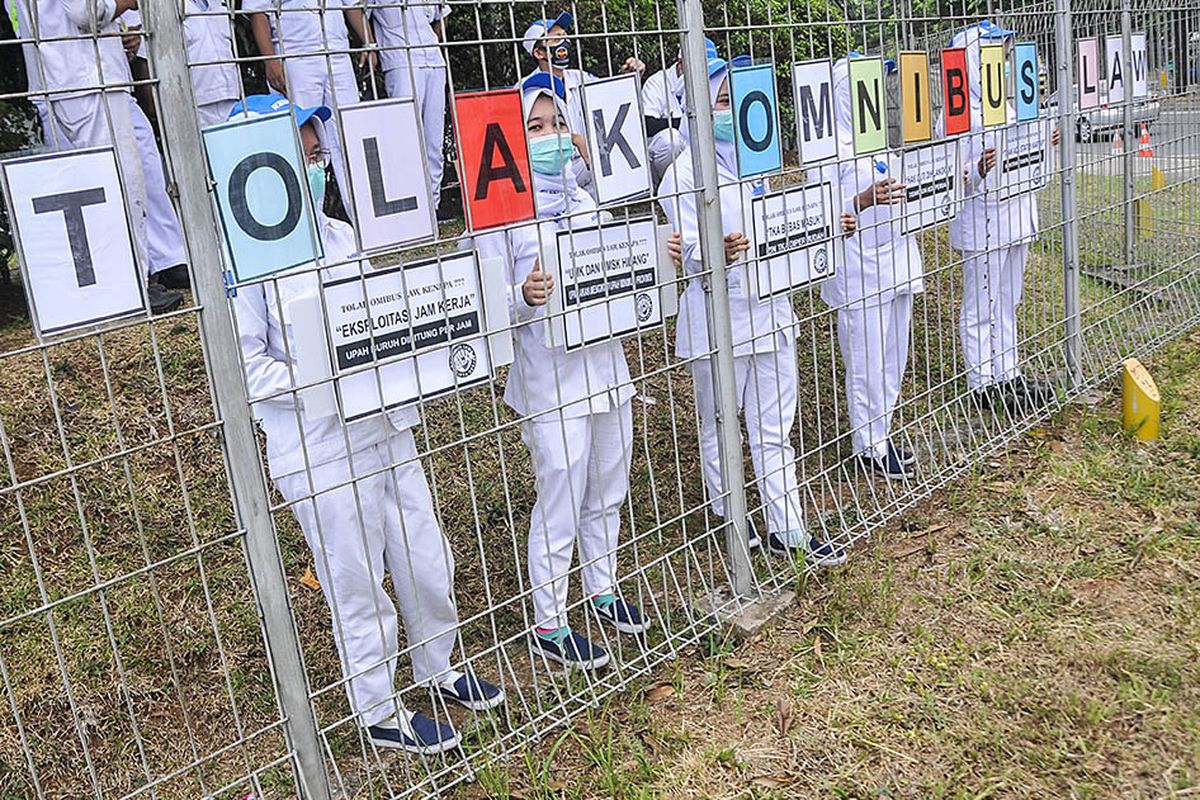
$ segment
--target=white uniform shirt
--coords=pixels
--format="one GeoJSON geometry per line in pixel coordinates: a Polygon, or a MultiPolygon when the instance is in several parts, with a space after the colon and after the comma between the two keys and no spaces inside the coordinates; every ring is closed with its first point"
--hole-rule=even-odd
{"type": "MultiPolygon", "coordinates": [[[[415,426],[420,418],[412,407],[363,419],[344,425],[336,415],[313,419],[304,414],[303,405],[294,393],[295,343],[288,317],[289,304],[295,299],[318,292],[320,279],[316,272],[279,277],[276,281],[239,288],[234,300],[240,346],[242,350],[248,393],[254,405],[254,412],[267,435],[267,454],[270,473],[276,478],[304,470],[306,465],[314,466],[345,458],[351,453],[385,440],[391,427],[401,430],[415,426]]],[[[327,261],[339,262],[351,256],[355,247],[353,230],[345,223],[321,216],[321,235],[327,261]]],[[[321,276],[327,279],[359,275],[359,265],[353,262],[320,270],[321,276]]]]}
{"type": "Polygon", "coordinates": [[[667,120],[682,118],[684,114],[680,100],[684,91],[684,80],[682,75],[677,72],[676,65],[672,64],[650,76],[643,84],[641,96],[644,116],[667,120]]]}
{"type": "MultiPolygon", "coordinates": [[[[1036,237],[1039,229],[1039,219],[1035,191],[1026,191],[1002,199],[998,190],[999,163],[982,179],[979,174],[978,163],[986,148],[996,146],[997,134],[992,130],[968,134],[961,139],[961,150],[964,168],[967,172],[963,205],[949,226],[950,242],[957,249],[970,252],[1009,246],[1026,242],[1036,237]]],[[[1016,122],[1015,107],[1010,103],[1008,107],[1008,121],[1010,125],[1016,122]]]]}
{"type": "Polygon", "coordinates": [[[345,53],[349,48],[348,32],[343,12],[344,0],[243,0],[242,9],[247,12],[267,12],[273,40],[277,54],[312,54],[324,51],[345,53]]]}
{"type": "Polygon", "coordinates": [[[23,44],[23,49],[30,92],[65,90],[79,90],[50,96],[51,100],[97,91],[102,84],[128,83],[132,78],[119,36],[107,36],[93,41],[90,36],[99,33],[118,33],[115,0],[7,0],[10,10],[15,3],[19,37],[24,39],[34,39],[34,19],[40,40],[37,44],[23,44]],[[90,37],[59,41],[44,41],[65,37],[90,37]],[[96,52],[98,46],[100,53],[99,64],[96,52]]]}
{"type": "MultiPolygon", "coordinates": [[[[713,348],[708,335],[706,301],[699,275],[703,272],[691,152],[685,149],[676,160],[674,168],[665,174],[659,190],[660,204],[673,228],[681,233],[685,274],[691,275],[682,295],[676,329],[676,356],[686,359],[707,356],[713,348]]],[[[751,296],[746,274],[746,253],[727,270],[727,283],[735,357],[769,353],[795,345],[795,320],[789,295],[763,301],[751,296]]],[[[752,196],[750,185],[737,182],[737,177],[718,163],[723,234],[742,232],[753,241],[753,231],[746,229],[743,210],[748,209],[752,196]]]]}
{"type": "MultiPolygon", "coordinates": [[[[511,230],[481,235],[475,240],[480,257],[501,257],[507,262],[512,319],[517,323],[515,357],[506,385],[504,400],[518,414],[529,417],[562,407],[562,416],[571,418],[612,411],[632,398],[634,392],[622,344],[619,340],[605,341],[572,351],[547,347],[545,326],[546,306],[530,307],[524,300],[522,285],[539,253],[537,225],[529,224],[511,230]]],[[[546,246],[554,246],[549,233],[552,222],[543,229],[546,246]]],[[[577,227],[588,224],[577,216],[572,223],[577,227]]],[[[557,225],[565,229],[568,220],[561,220],[557,225]]]]}
{"type": "MultiPolygon", "coordinates": [[[[822,285],[821,298],[832,307],[864,301],[866,305],[877,305],[891,300],[898,294],[923,292],[923,267],[922,258],[914,236],[901,234],[899,214],[893,216],[891,206],[879,204],[857,213],[857,232],[846,240],[846,265],[822,285]]],[[[895,176],[899,174],[899,158],[880,153],[873,156],[856,157],[838,164],[837,168],[845,210],[854,215],[854,197],[889,174],[895,176]],[[876,161],[889,165],[888,173],[879,172],[874,165],[876,161]]]]}
{"type": "Polygon", "coordinates": [[[227,63],[189,67],[197,106],[223,101],[234,100],[241,98],[241,79],[235,59],[229,13],[225,0],[186,0],[186,13],[183,24],[185,43],[190,64],[219,61],[227,63]]]}
{"type": "Polygon", "coordinates": [[[433,23],[444,19],[450,12],[449,7],[441,4],[438,0],[368,0],[368,8],[373,24],[375,37],[381,47],[379,54],[381,66],[383,70],[406,69],[410,63],[417,68],[445,67],[445,61],[437,36],[433,29],[433,23]],[[411,49],[403,48],[410,44],[411,49]]]}

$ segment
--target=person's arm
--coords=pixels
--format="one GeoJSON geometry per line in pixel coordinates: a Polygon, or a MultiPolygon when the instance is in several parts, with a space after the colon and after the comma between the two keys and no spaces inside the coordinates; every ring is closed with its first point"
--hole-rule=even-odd
{"type": "Polygon", "coordinates": [[[359,68],[369,63],[371,69],[377,68],[378,61],[372,29],[365,17],[362,7],[345,7],[344,14],[347,24],[363,44],[364,49],[359,58],[358,62],[359,68]]]}
{"type": "Polygon", "coordinates": [[[268,347],[269,317],[265,287],[262,283],[239,288],[234,299],[234,308],[237,322],[238,338],[243,360],[248,394],[251,399],[269,397],[281,400],[291,400],[291,395],[281,395],[294,389],[289,365],[271,354],[268,347]]]}
{"type": "Polygon", "coordinates": [[[260,55],[266,58],[264,65],[266,78],[270,87],[282,94],[287,94],[287,86],[286,75],[282,61],[277,58],[268,18],[266,12],[258,12],[250,16],[251,28],[257,49],[260,55]]]}

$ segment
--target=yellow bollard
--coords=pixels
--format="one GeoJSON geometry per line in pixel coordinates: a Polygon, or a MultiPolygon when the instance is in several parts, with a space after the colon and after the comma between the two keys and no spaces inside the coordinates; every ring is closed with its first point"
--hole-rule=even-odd
{"type": "Polygon", "coordinates": [[[1151,209],[1148,201],[1144,198],[1137,198],[1134,202],[1135,224],[1135,232],[1139,238],[1144,238],[1149,236],[1153,233],[1151,209]]]}
{"type": "Polygon", "coordinates": [[[1165,176],[1161,169],[1157,167],[1152,167],[1152,176],[1151,185],[1152,191],[1159,191],[1164,189],[1166,184],[1165,180],[1165,176]]]}
{"type": "Polygon", "coordinates": [[[1159,433],[1161,401],[1159,392],[1151,376],[1139,360],[1132,358],[1124,361],[1123,396],[1123,423],[1126,429],[1131,432],[1139,439],[1145,441],[1157,440],[1159,433]]]}

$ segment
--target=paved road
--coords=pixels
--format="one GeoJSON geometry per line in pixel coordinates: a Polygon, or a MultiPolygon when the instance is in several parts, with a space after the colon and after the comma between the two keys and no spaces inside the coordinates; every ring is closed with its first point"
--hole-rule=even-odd
{"type": "MultiPolygon", "coordinates": [[[[1155,154],[1151,157],[1133,157],[1135,175],[1150,175],[1152,167],[1158,167],[1170,182],[1200,179],[1200,109],[1194,101],[1189,107],[1166,108],[1150,130],[1152,147],[1155,154]]],[[[1117,176],[1123,175],[1123,157],[1113,153],[1111,132],[1105,132],[1102,141],[1079,144],[1077,148],[1077,162],[1081,171],[1087,174],[1117,176]]],[[[1136,134],[1134,140],[1125,144],[1126,149],[1136,153],[1139,147],[1136,134]]]]}

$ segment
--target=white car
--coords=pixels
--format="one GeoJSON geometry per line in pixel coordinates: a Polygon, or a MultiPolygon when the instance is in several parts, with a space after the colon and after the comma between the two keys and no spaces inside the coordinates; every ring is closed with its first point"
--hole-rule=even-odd
{"type": "MultiPolygon", "coordinates": [[[[1100,105],[1082,112],[1078,111],[1078,94],[1077,87],[1073,87],[1071,93],[1073,110],[1076,117],[1075,126],[1076,140],[1082,142],[1092,142],[1101,132],[1121,130],[1124,122],[1124,109],[1122,104],[1108,105],[1107,83],[1101,80],[1100,91],[1100,105]]],[[[1138,134],[1142,125],[1151,126],[1158,119],[1161,109],[1159,101],[1152,95],[1148,99],[1135,100],[1132,107],[1134,134],[1138,134]]],[[[1046,115],[1054,119],[1058,114],[1058,91],[1049,95],[1046,102],[1046,115]]]]}

